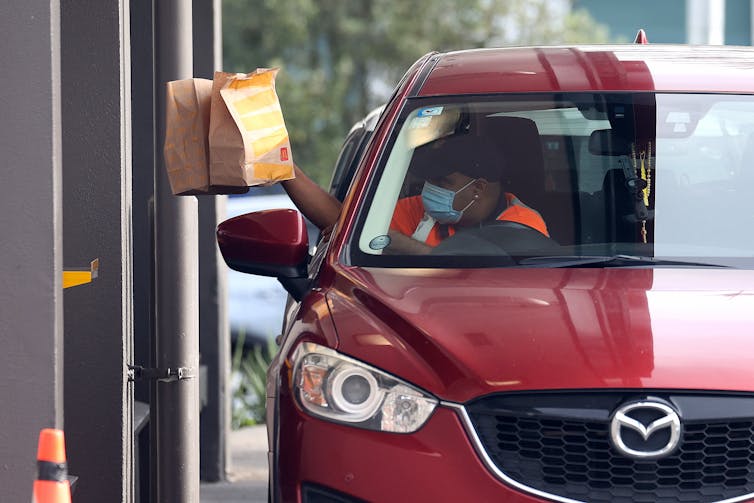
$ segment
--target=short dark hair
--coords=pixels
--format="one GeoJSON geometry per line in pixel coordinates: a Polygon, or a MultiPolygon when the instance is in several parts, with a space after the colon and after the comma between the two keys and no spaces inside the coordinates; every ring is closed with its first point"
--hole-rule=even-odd
{"type": "Polygon", "coordinates": [[[502,180],[504,168],[504,162],[496,146],[490,144],[489,140],[469,133],[464,133],[441,138],[415,148],[409,171],[413,174],[423,179],[439,178],[453,172],[458,172],[473,178],[483,178],[495,182],[502,180]]]}

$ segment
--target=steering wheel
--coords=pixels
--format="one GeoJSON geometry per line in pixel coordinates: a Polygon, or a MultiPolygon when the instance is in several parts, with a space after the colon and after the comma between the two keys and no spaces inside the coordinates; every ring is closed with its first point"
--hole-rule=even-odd
{"type": "Polygon", "coordinates": [[[451,236],[445,239],[431,251],[431,254],[440,255],[489,255],[506,256],[537,252],[557,247],[559,244],[536,229],[527,225],[510,221],[497,221],[478,228],[465,229],[460,228],[451,236]]]}

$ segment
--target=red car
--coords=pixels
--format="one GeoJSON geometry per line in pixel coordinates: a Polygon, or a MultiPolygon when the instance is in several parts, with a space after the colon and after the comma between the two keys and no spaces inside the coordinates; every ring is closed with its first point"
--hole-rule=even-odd
{"type": "Polygon", "coordinates": [[[538,502],[739,502],[754,496],[754,48],[633,45],[486,49],[426,55],[408,71],[384,109],[355,174],[338,223],[310,255],[303,217],[294,210],[265,210],[226,221],[218,228],[218,241],[228,265],[241,271],[278,277],[292,296],[278,354],[269,371],[267,408],[271,500],[289,502],[538,502]]]}

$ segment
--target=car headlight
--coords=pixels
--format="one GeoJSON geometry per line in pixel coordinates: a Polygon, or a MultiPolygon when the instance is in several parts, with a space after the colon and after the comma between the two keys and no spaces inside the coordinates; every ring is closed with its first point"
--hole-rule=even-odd
{"type": "Polygon", "coordinates": [[[302,407],[314,416],[379,431],[409,433],[418,430],[430,416],[438,402],[434,397],[401,380],[328,348],[312,343],[303,343],[297,349],[293,356],[295,394],[302,407]]]}

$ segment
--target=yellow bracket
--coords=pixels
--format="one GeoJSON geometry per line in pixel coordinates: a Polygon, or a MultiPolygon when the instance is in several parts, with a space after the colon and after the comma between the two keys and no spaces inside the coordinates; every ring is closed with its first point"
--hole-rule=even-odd
{"type": "Polygon", "coordinates": [[[91,282],[94,279],[98,276],[99,259],[94,259],[90,264],[89,270],[83,269],[63,270],[63,289],[68,288],[91,282]]]}

